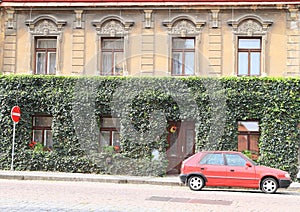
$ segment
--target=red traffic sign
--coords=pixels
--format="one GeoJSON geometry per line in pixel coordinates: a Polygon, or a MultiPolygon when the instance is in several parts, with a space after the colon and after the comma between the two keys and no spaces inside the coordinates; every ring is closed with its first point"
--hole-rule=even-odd
{"type": "Polygon", "coordinates": [[[20,107],[18,106],[14,106],[11,111],[11,117],[14,122],[17,123],[20,121],[21,113],[20,107]]]}

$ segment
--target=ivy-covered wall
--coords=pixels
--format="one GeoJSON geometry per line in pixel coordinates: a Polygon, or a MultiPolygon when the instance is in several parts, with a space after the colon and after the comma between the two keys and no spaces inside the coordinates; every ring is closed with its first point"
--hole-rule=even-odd
{"type": "Polygon", "coordinates": [[[38,170],[137,175],[164,175],[167,164],[165,154],[167,146],[167,121],[193,120],[196,124],[196,151],[204,150],[237,150],[237,120],[258,120],[260,124],[260,135],[259,142],[260,154],[258,163],[286,170],[294,176],[297,171],[300,136],[299,130],[300,116],[300,78],[199,78],[195,77],[181,78],[168,77],[164,78],[104,77],[65,77],[9,75],[11,76],[0,76],[0,169],[10,169],[13,127],[13,123],[10,117],[11,108],[17,104],[22,110],[21,120],[16,127],[16,138],[14,168],[18,170],[38,170]],[[49,114],[53,116],[52,127],[54,146],[52,151],[34,151],[29,147],[32,137],[32,118],[33,114],[49,114]],[[99,128],[101,116],[110,115],[121,118],[121,142],[122,148],[120,153],[116,153],[109,148],[99,151],[99,128]],[[159,159],[153,160],[152,152],[155,148],[161,153],[159,159]]]}

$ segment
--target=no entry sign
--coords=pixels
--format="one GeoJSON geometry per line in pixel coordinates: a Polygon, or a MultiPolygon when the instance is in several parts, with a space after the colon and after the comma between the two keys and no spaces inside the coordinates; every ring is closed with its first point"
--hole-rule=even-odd
{"type": "Polygon", "coordinates": [[[14,106],[11,111],[11,117],[14,122],[17,123],[20,121],[21,113],[20,107],[18,106],[14,106]]]}

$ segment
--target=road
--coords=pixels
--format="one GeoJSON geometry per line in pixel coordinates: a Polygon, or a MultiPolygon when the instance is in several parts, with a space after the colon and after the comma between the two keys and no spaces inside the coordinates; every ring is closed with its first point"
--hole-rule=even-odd
{"type": "Polygon", "coordinates": [[[170,212],[179,211],[181,212],[186,211],[243,211],[241,212],[250,211],[289,211],[287,212],[299,211],[300,205],[300,192],[295,191],[279,190],[278,194],[265,194],[255,190],[205,189],[199,192],[194,192],[183,186],[166,186],[139,184],[118,184],[106,183],[84,182],[43,181],[12,180],[0,180],[0,211],[5,212],[20,211],[24,212],[47,211],[69,211],[73,212],[90,211],[107,211],[120,212],[127,211],[131,212],[154,211],[166,211],[170,212]]]}

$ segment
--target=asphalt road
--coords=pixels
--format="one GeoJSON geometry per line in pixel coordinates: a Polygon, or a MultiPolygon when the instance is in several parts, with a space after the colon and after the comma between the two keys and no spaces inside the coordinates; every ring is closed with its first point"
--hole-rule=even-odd
{"type": "Polygon", "coordinates": [[[299,211],[300,205],[300,192],[284,190],[279,190],[277,194],[265,194],[257,190],[237,190],[205,189],[199,192],[192,192],[188,187],[152,185],[144,184],[122,184],[91,182],[72,182],[54,181],[4,180],[0,180],[0,211],[8,212],[17,211],[27,212],[44,211],[130,211],[137,212],[146,211],[166,211],[170,212],[177,211],[235,211],[273,211],[287,212],[299,211]]]}

